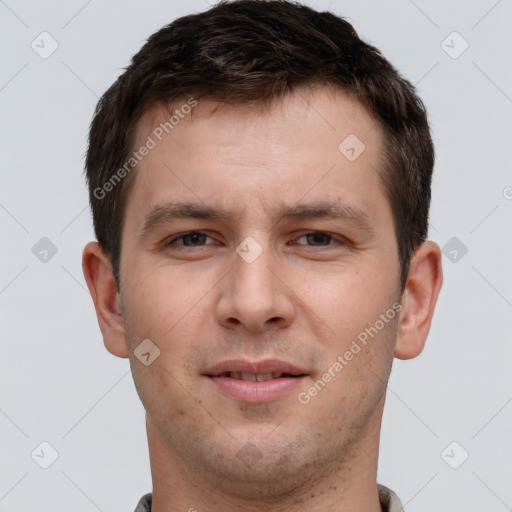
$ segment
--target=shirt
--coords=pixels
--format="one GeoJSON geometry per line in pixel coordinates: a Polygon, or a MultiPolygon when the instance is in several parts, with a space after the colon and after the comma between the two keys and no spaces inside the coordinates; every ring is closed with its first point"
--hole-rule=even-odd
{"type": "MultiPolygon", "coordinates": [[[[395,493],[388,488],[378,483],[378,489],[379,501],[383,512],[404,512],[401,502],[395,493]]],[[[152,494],[150,493],[142,497],[137,506],[134,512],[151,512],[152,498],[152,494]]]]}

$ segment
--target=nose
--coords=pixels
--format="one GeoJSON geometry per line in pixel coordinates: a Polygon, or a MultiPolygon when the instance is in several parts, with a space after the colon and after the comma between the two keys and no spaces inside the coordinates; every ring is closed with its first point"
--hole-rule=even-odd
{"type": "Polygon", "coordinates": [[[265,248],[253,262],[249,259],[245,259],[237,253],[233,253],[234,267],[222,281],[221,296],[216,307],[216,312],[219,324],[227,328],[243,329],[253,332],[259,332],[270,329],[281,329],[293,324],[295,313],[294,295],[288,285],[277,256],[273,254],[270,248],[265,248]]]}

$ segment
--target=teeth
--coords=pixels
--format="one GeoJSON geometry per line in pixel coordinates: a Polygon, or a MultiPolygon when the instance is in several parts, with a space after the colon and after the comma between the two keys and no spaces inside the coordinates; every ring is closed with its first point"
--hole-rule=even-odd
{"type": "Polygon", "coordinates": [[[259,381],[265,381],[270,380],[273,378],[273,374],[271,373],[268,373],[264,374],[257,374],[256,376],[256,380],[259,381]]]}
{"type": "Polygon", "coordinates": [[[253,382],[258,381],[258,382],[267,381],[272,379],[276,379],[284,377],[295,377],[295,375],[287,374],[289,373],[278,372],[264,373],[258,374],[239,372],[225,372],[219,376],[229,377],[233,379],[253,382]]]}
{"type": "Polygon", "coordinates": [[[253,382],[258,381],[258,382],[265,381],[278,378],[284,375],[280,372],[256,374],[240,372],[230,372],[226,375],[233,379],[253,382]]]}

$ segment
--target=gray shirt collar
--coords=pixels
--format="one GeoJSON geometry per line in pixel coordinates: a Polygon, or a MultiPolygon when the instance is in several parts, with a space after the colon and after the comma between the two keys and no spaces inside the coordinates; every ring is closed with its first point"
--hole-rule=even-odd
{"type": "MultiPolygon", "coordinates": [[[[383,512],[405,512],[400,501],[396,494],[390,489],[380,484],[378,484],[379,501],[383,512]]],[[[137,506],[134,512],[151,512],[152,498],[152,494],[149,493],[142,497],[137,506]]]]}

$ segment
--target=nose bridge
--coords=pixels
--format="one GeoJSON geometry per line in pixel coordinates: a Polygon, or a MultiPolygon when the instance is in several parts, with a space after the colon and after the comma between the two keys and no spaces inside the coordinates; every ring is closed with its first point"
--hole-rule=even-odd
{"type": "Polygon", "coordinates": [[[270,311],[275,298],[273,276],[269,269],[274,258],[268,242],[264,241],[262,235],[259,235],[259,243],[254,237],[250,236],[240,243],[236,250],[235,265],[234,293],[237,297],[237,302],[242,305],[252,308],[254,312],[258,311],[270,311]]]}
{"type": "Polygon", "coordinates": [[[225,326],[233,327],[234,325],[243,324],[247,330],[259,330],[271,324],[288,325],[292,320],[294,308],[290,296],[286,291],[284,285],[276,277],[271,269],[276,268],[277,256],[272,250],[268,241],[268,234],[263,231],[258,235],[248,236],[237,247],[234,256],[234,266],[226,286],[224,287],[218,309],[219,321],[225,326]]]}

